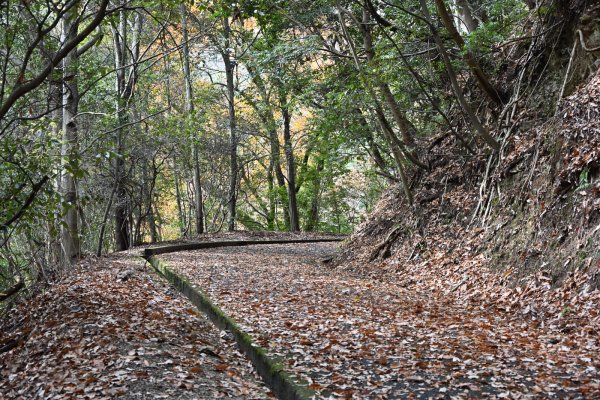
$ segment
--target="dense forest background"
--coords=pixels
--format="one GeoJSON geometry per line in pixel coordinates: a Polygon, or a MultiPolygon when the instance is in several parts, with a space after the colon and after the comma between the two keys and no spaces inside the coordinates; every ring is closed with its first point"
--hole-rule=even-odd
{"type": "MultiPolygon", "coordinates": [[[[587,100],[562,101],[597,72],[600,41],[597,1],[458,0],[450,1],[335,0],[159,1],[116,0],[14,1],[0,2],[0,287],[10,291],[25,284],[48,281],[84,255],[124,250],[137,245],[220,231],[266,230],[349,233],[372,211],[381,195],[386,192],[375,218],[362,224],[356,239],[372,237],[380,243],[367,259],[385,258],[401,236],[411,258],[428,244],[427,221],[435,218],[439,227],[492,227],[489,239],[495,249],[505,248],[507,238],[496,235],[501,228],[516,229],[493,210],[501,206],[526,220],[533,207],[538,215],[555,206],[554,239],[561,245],[574,229],[564,215],[586,225],[579,235],[592,231],[598,219],[598,125],[554,137],[574,127],[541,130],[552,117],[593,121],[599,92],[589,88],[587,100]],[[573,192],[584,198],[568,204],[580,211],[569,214],[558,201],[573,192]],[[543,182],[534,179],[540,167],[546,168],[543,182]],[[454,188],[473,196],[452,196],[454,188]],[[577,113],[586,107],[594,114],[577,113]]],[[[541,226],[533,223],[526,230],[529,236],[541,226]]]]}

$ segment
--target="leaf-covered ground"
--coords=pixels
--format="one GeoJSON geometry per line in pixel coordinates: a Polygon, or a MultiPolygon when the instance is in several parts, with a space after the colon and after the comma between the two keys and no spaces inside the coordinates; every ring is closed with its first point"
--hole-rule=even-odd
{"type": "Polygon", "coordinates": [[[600,291],[578,285],[588,280],[574,273],[561,288],[551,289],[542,275],[521,288],[509,288],[503,284],[502,277],[486,270],[479,261],[467,259],[460,263],[444,263],[440,255],[440,267],[404,270],[398,265],[389,267],[393,272],[381,270],[379,278],[373,268],[369,274],[342,267],[333,268],[317,262],[336,251],[337,244],[304,244],[300,245],[267,245],[186,252],[160,256],[173,267],[199,285],[229,314],[242,323],[271,354],[286,357],[287,369],[304,379],[323,397],[346,398],[598,398],[600,394],[600,291]]]}
{"type": "Polygon", "coordinates": [[[15,341],[19,343],[16,347],[0,355],[0,399],[104,399],[112,398],[135,399],[202,399],[225,398],[252,399],[271,398],[247,360],[238,352],[231,338],[220,334],[218,330],[140,261],[124,256],[115,256],[98,261],[88,262],[58,284],[12,311],[1,320],[0,345],[15,341]]]}

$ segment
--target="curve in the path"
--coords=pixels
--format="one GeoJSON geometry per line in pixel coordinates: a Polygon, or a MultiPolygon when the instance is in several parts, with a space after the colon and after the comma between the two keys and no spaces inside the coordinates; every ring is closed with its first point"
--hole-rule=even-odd
{"type": "Polygon", "coordinates": [[[261,240],[237,240],[221,241],[199,242],[187,243],[161,246],[144,249],[143,256],[147,259],[155,255],[185,251],[226,247],[236,247],[256,245],[271,245],[278,244],[282,245],[289,244],[315,243],[338,242],[343,241],[346,237],[334,237],[330,238],[302,239],[261,240]]]}

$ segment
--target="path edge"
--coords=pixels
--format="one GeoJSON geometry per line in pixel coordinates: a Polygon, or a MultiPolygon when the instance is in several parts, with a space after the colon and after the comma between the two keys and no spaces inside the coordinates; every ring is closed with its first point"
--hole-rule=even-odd
{"type": "Polygon", "coordinates": [[[340,242],[346,239],[345,235],[344,237],[339,237],[312,239],[293,239],[271,240],[244,240],[222,241],[199,242],[170,245],[144,249],[143,256],[147,260],[151,257],[162,254],[184,251],[204,249],[212,248],[241,246],[260,245],[287,244],[315,243],[336,242],[340,242]]]}
{"type": "Polygon", "coordinates": [[[252,363],[268,388],[281,400],[307,400],[316,398],[314,391],[294,380],[288,373],[283,370],[283,366],[269,357],[265,349],[255,344],[251,336],[243,331],[236,322],[223,312],[218,306],[213,303],[205,293],[170,269],[166,263],[153,256],[143,257],[153,268],[156,272],[167,280],[195,306],[201,311],[220,329],[229,331],[233,335],[238,346],[252,363]]]}

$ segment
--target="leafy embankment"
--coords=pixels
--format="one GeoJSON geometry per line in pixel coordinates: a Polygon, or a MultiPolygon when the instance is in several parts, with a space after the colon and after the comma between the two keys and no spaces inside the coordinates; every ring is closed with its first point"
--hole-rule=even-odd
{"type": "Polygon", "coordinates": [[[105,399],[117,397],[127,399],[152,398],[156,399],[235,398],[269,398],[268,392],[247,361],[236,349],[235,343],[226,336],[221,337],[218,330],[144,265],[143,261],[125,255],[85,263],[68,277],[45,292],[18,306],[1,320],[0,345],[13,347],[0,355],[0,397],[15,399],[105,399]]]}
{"type": "MultiPolygon", "coordinates": [[[[600,70],[561,103],[555,117],[545,120],[524,109],[515,116],[516,128],[506,140],[500,161],[482,157],[464,162],[447,155],[447,146],[435,147],[430,158],[435,160],[433,171],[419,178],[415,195],[416,205],[412,210],[402,202],[399,188],[390,189],[367,221],[360,226],[347,243],[344,254],[338,261],[339,268],[362,276],[394,281],[411,291],[433,290],[453,297],[467,309],[477,307],[489,313],[501,312],[539,327],[566,349],[571,349],[573,343],[585,343],[590,354],[597,354],[600,334],[600,152],[600,70]]],[[[473,329],[480,329],[474,321],[473,329]]],[[[600,367],[596,359],[594,368],[600,367]]]]}

